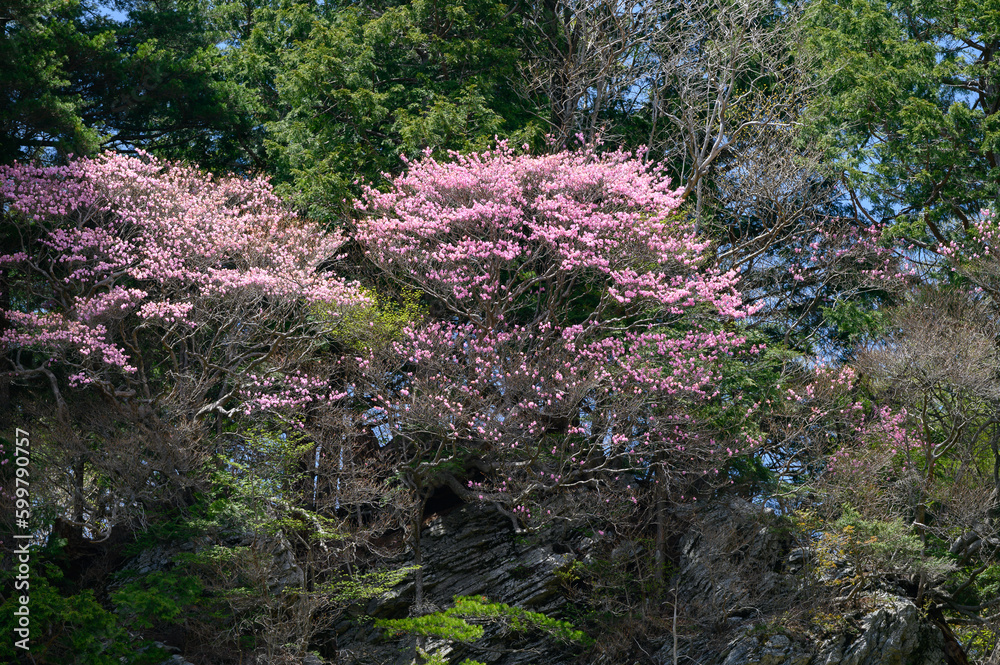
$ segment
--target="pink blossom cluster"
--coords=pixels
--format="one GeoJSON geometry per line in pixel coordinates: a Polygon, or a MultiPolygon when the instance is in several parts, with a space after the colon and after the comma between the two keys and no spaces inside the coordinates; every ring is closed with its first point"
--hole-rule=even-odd
{"type": "MultiPolygon", "coordinates": [[[[27,345],[48,350],[55,354],[65,349],[72,348],[77,355],[99,367],[109,366],[118,368],[129,373],[135,372],[136,368],[128,364],[128,358],[122,349],[108,341],[107,329],[103,324],[95,323],[91,325],[75,320],[70,319],[58,313],[28,313],[11,310],[4,313],[14,327],[4,332],[0,338],[0,342],[14,346],[27,345]]],[[[75,384],[84,384],[90,382],[85,374],[75,375],[75,384]]]]}
{"type": "Polygon", "coordinates": [[[914,467],[910,454],[926,447],[926,443],[913,430],[912,415],[904,408],[889,406],[874,406],[857,400],[854,389],[858,378],[856,371],[849,366],[832,367],[820,364],[811,369],[812,378],[798,387],[785,389],[785,407],[794,414],[795,428],[789,423],[784,434],[787,440],[793,441],[819,435],[817,452],[826,454],[826,472],[840,477],[849,484],[852,478],[865,477],[876,478],[914,467]]]}
{"type": "Polygon", "coordinates": [[[1000,268],[1000,215],[991,209],[983,209],[977,218],[973,219],[958,237],[940,243],[933,249],[948,261],[952,269],[960,272],[981,286],[987,286],[992,292],[996,287],[996,276],[1000,268]]]}
{"type": "Polygon", "coordinates": [[[19,166],[0,168],[0,191],[25,239],[20,250],[0,258],[0,264],[22,276],[18,305],[0,339],[7,348],[40,350],[46,362],[66,365],[71,384],[173,402],[164,411],[201,415],[281,411],[298,413],[345,400],[367,404],[358,420],[401,443],[413,470],[442,457],[442,446],[471,448],[503,469],[494,487],[479,487],[484,497],[501,496],[524,517],[539,515],[530,492],[597,475],[633,509],[640,501],[637,481],[613,477],[625,465],[639,470],[657,468],[655,479],[725,477],[725,463],[760,444],[748,437],[717,438],[692,415],[693,408],[718,399],[723,365],[746,344],[736,322],[754,313],[737,292],[737,272],[709,268],[706,250],[663,171],[631,153],[583,150],[533,158],[500,144],[496,149],[442,163],[426,156],[382,191],[367,190],[354,236],[384,276],[415,290],[443,316],[411,322],[398,337],[342,361],[357,370],[351,384],[339,384],[317,355],[323,322],[363,300],[355,286],[323,270],[344,239],[288,212],[263,180],[216,176],[153,158],[106,155],[50,170],[19,166]]]}
{"type": "MultiPolygon", "coordinates": [[[[435,323],[407,328],[402,339],[392,344],[394,357],[403,374],[404,385],[396,390],[377,390],[374,395],[375,406],[387,413],[401,426],[424,428],[432,424],[444,435],[453,438],[487,442],[496,447],[519,448],[536,441],[553,420],[569,418],[583,397],[595,387],[593,363],[584,359],[572,364],[559,363],[566,345],[560,339],[544,339],[534,331],[518,326],[505,330],[478,330],[471,324],[435,323]]],[[[375,378],[383,374],[374,369],[379,360],[373,350],[367,358],[358,359],[369,375],[375,378]]]]}
{"type": "Polygon", "coordinates": [[[734,288],[736,273],[698,269],[707,242],[696,238],[692,224],[676,212],[682,201],[662,171],[625,152],[596,153],[591,149],[536,157],[519,154],[502,142],[495,150],[473,155],[452,154],[453,160],[444,164],[429,157],[414,163],[383,192],[369,188],[357,207],[366,214],[355,232],[373,261],[389,273],[403,275],[468,319],[494,324],[529,294],[547,301],[550,308],[565,304],[558,301],[574,279],[602,282],[604,305],[653,303],[677,315],[696,304],[708,303],[724,317],[741,318],[749,313],[734,288]]]}
{"type": "Polygon", "coordinates": [[[301,369],[296,369],[289,373],[276,373],[265,375],[250,373],[245,374],[244,387],[239,394],[243,412],[247,414],[257,411],[303,411],[308,407],[317,403],[334,402],[347,396],[347,392],[334,390],[330,384],[329,377],[322,375],[313,375],[301,369]]]}
{"type": "Polygon", "coordinates": [[[809,284],[828,281],[860,278],[866,288],[883,289],[894,284],[905,284],[917,274],[917,266],[911,261],[903,248],[886,245],[881,241],[887,227],[883,224],[874,224],[864,228],[851,224],[845,224],[838,218],[820,220],[806,231],[799,243],[790,250],[787,262],[787,269],[794,281],[809,284]]]}
{"type": "MultiPolygon", "coordinates": [[[[170,305],[176,300],[175,285],[182,284],[200,294],[223,294],[249,287],[271,297],[301,297],[313,301],[338,301],[347,293],[343,283],[315,271],[320,263],[332,257],[344,239],[290,214],[265,180],[207,175],[195,168],[166,163],[150,156],[130,157],[108,153],[93,159],[80,159],[65,167],[40,169],[22,165],[0,167],[0,192],[15,210],[39,223],[44,232],[37,242],[49,249],[46,257],[62,269],[66,283],[102,284],[107,280],[128,277],[148,285],[150,299],[170,305]]],[[[26,260],[25,252],[4,261],[26,260]]]]}
{"type": "MultiPolygon", "coordinates": [[[[692,475],[718,474],[724,459],[751,451],[755,442],[726,446],[701,434],[687,407],[716,397],[722,361],[745,345],[744,337],[728,323],[752,314],[736,290],[737,274],[707,268],[704,256],[708,243],[696,237],[691,221],[677,211],[681,200],[662,171],[625,152],[597,153],[591,149],[538,157],[520,155],[502,143],[497,149],[443,163],[425,156],[383,191],[367,190],[355,234],[376,266],[452,312],[449,319],[411,325],[392,346],[391,358],[373,351],[357,360],[361,376],[355,391],[369,396],[393,434],[419,459],[444,440],[471,446],[508,470],[489,496],[514,495],[510,501],[526,499],[528,489],[566,484],[625,458],[641,468],[657,461],[674,469],[697,469],[692,475]],[[575,313],[586,301],[586,315],[575,313]]],[[[637,494],[630,484],[623,492],[636,505],[637,494]]]]}
{"type": "Polygon", "coordinates": [[[0,342],[7,348],[31,348],[73,368],[73,384],[144,381],[139,367],[151,368],[162,360],[139,357],[153,345],[169,357],[175,374],[195,368],[232,387],[242,381],[236,371],[276,340],[273,316],[280,317],[322,302],[332,316],[342,307],[361,301],[354,286],[321,269],[343,243],[343,238],[291,213],[263,179],[213,175],[144,154],[134,157],[108,153],[91,159],[78,159],[63,167],[0,166],[0,193],[22,238],[22,249],[0,257],[0,264],[22,276],[19,310],[3,312],[13,325],[0,334],[0,342]],[[140,345],[137,333],[148,340],[140,345]]]}
{"type": "Polygon", "coordinates": [[[845,445],[829,456],[827,469],[832,472],[853,472],[864,466],[870,468],[874,463],[888,468],[900,463],[905,470],[911,452],[923,448],[925,443],[911,433],[910,415],[905,408],[895,409],[886,405],[875,410],[869,415],[861,414],[854,431],[860,439],[868,442],[874,446],[872,450],[859,450],[845,445]]]}

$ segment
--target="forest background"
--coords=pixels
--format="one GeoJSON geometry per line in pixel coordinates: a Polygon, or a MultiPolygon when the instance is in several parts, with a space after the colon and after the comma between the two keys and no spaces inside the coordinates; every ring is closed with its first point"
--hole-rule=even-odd
{"type": "MultiPolygon", "coordinates": [[[[812,595],[782,621],[810,625],[845,613],[889,579],[954,636],[971,663],[998,657],[1000,585],[1000,264],[997,260],[1000,120],[1000,4],[990,2],[544,1],[280,2],[4,2],[2,44],[0,295],[2,524],[13,535],[19,499],[27,500],[35,541],[32,587],[35,662],[159,662],[149,640],[181,626],[204,662],[299,662],[310,651],[332,659],[321,637],[353,605],[412,575],[417,589],[410,618],[388,627],[420,635],[474,641],[478,624],[494,620],[548,632],[591,659],[677,627],[676,536],[703,505],[739,497],[777,513],[794,541],[850,562],[854,575],[833,583],[816,573],[812,595]],[[420,584],[420,525],[446,489],[457,501],[490,503],[526,538],[565,518],[598,542],[605,558],[566,574],[576,592],[574,625],[496,604],[425,608],[420,584]],[[112,541],[134,553],[156,544],[235,530],[286,538],[306,577],[276,593],[268,583],[275,557],[259,544],[218,546],[116,587],[73,566],[75,552],[112,541]],[[16,493],[17,427],[31,434],[30,500],[16,493]],[[389,565],[403,547],[413,552],[415,569],[389,565]],[[624,563],[610,555],[626,541],[636,555],[624,563]]],[[[3,590],[0,623],[10,635],[17,594],[3,590]]],[[[14,542],[4,536],[4,575],[14,542]]],[[[4,641],[0,655],[23,658],[4,641]]]]}

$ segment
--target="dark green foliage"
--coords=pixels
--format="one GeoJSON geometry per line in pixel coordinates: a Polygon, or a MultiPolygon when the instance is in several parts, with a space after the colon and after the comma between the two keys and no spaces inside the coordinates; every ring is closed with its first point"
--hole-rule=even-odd
{"type": "MultiPolygon", "coordinates": [[[[30,658],[29,662],[40,665],[148,665],[160,662],[168,655],[143,640],[133,637],[124,621],[117,614],[106,609],[97,599],[92,589],[77,590],[65,582],[61,571],[55,566],[44,561],[42,552],[36,549],[32,554],[32,565],[29,589],[22,592],[30,595],[30,658]]],[[[12,637],[17,618],[13,614],[19,606],[19,593],[14,593],[0,604],[0,628],[8,638],[0,641],[0,657],[4,662],[15,663],[25,652],[14,648],[12,637]]],[[[11,583],[12,572],[4,571],[2,581],[5,586],[11,583]]]]}
{"type": "Polygon", "coordinates": [[[830,306],[821,308],[824,318],[837,333],[839,339],[850,346],[876,339],[884,332],[888,323],[888,317],[885,309],[871,306],[875,303],[859,303],[855,301],[838,300],[830,306]]]}
{"type": "Polygon", "coordinates": [[[166,157],[196,161],[208,168],[274,174],[283,194],[315,217],[332,220],[349,209],[345,202],[359,192],[356,181],[378,181],[384,171],[398,172],[403,166],[399,155],[414,157],[424,151],[485,149],[497,136],[538,144],[541,132],[532,120],[533,105],[516,94],[518,14],[491,0],[451,0],[445,3],[417,2],[336,7],[284,0],[209,4],[182,0],[155,4],[136,0],[118,3],[119,19],[104,18],[88,4],[16,3],[9,7],[13,19],[3,37],[7,62],[0,79],[9,103],[0,115],[0,162],[21,157],[92,153],[100,148],[148,150],[166,157]]]}
{"type": "Polygon", "coordinates": [[[827,148],[857,202],[867,205],[876,219],[928,222],[934,234],[954,221],[967,220],[999,196],[996,152],[998,96],[994,81],[998,67],[992,56],[1000,38],[995,3],[953,2],[949,1],[882,3],[863,0],[827,0],[810,4],[811,45],[822,53],[829,84],[809,108],[815,138],[827,148]]]}
{"type": "Polygon", "coordinates": [[[86,20],[88,7],[77,2],[63,2],[44,0],[9,0],[0,5],[3,27],[0,37],[0,153],[0,162],[6,163],[18,158],[45,156],[55,150],[80,154],[93,151],[99,144],[99,129],[83,120],[87,108],[86,83],[78,78],[76,71],[102,59],[109,48],[109,35],[103,33],[105,22],[86,20]]]}
{"type": "Polygon", "coordinates": [[[139,581],[131,582],[112,593],[112,599],[119,612],[130,618],[130,623],[139,628],[150,628],[159,623],[173,623],[190,612],[202,597],[203,587],[200,581],[195,576],[171,574],[161,571],[154,571],[139,581]]]}
{"type": "Polygon", "coordinates": [[[528,111],[510,89],[508,80],[516,75],[518,53],[511,45],[517,28],[516,19],[503,4],[489,0],[449,0],[445,3],[417,1],[399,4],[351,7],[313,18],[303,39],[280,50],[273,84],[279,111],[267,126],[266,148],[283,185],[281,191],[313,216],[327,218],[347,211],[346,201],[359,193],[355,181],[379,181],[382,172],[398,172],[403,166],[399,156],[416,157],[425,148],[433,151],[483,149],[498,135],[512,137],[515,141],[532,140],[538,134],[530,128],[528,111]]]}

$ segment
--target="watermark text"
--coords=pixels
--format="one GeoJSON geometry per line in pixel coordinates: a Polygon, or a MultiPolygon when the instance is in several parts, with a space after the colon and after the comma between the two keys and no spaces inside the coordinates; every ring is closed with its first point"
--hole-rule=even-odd
{"type": "Polygon", "coordinates": [[[30,493],[30,436],[28,432],[19,428],[15,432],[14,471],[15,524],[18,530],[14,533],[15,545],[13,552],[15,569],[14,584],[16,599],[14,614],[14,646],[28,651],[30,635],[30,553],[28,547],[32,535],[29,529],[31,512],[30,493]]]}

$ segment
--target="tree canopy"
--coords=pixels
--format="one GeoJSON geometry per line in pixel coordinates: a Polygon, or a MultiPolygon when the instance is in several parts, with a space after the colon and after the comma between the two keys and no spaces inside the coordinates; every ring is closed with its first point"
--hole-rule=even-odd
{"type": "MultiPolygon", "coordinates": [[[[364,622],[359,603],[414,579],[410,617],[378,618],[378,627],[414,635],[413,658],[442,663],[431,638],[471,644],[494,630],[531,630],[611,663],[638,659],[615,640],[591,640],[632,622],[651,633],[708,630],[714,625],[682,602],[683,529],[703,529],[710,505],[766,506],[782,524],[781,547],[844,563],[836,578],[808,567],[791,597],[813,638],[830,633],[818,617],[859,612],[890,588],[926,611],[958,663],[997,657],[1000,517],[1000,312],[997,48],[1000,29],[992,3],[726,0],[632,2],[404,0],[333,3],[292,0],[28,1],[0,5],[0,424],[0,524],[28,532],[43,568],[35,585],[51,639],[34,662],[157,662],[153,641],[175,629],[193,637],[207,662],[299,662],[312,650],[334,659],[333,625],[364,622]],[[431,607],[423,587],[422,535],[447,502],[490,507],[522,539],[571,529],[595,548],[554,582],[573,610],[556,618],[457,592],[454,608],[431,607]],[[161,571],[100,588],[71,551],[127,541],[137,548],[198,537],[206,542],[161,571]],[[31,471],[31,495],[11,489],[31,471]],[[273,585],[279,567],[302,574],[273,585]],[[31,431],[31,467],[19,443],[31,431]]],[[[750,610],[726,606],[718,626],[750,610]]]]}

